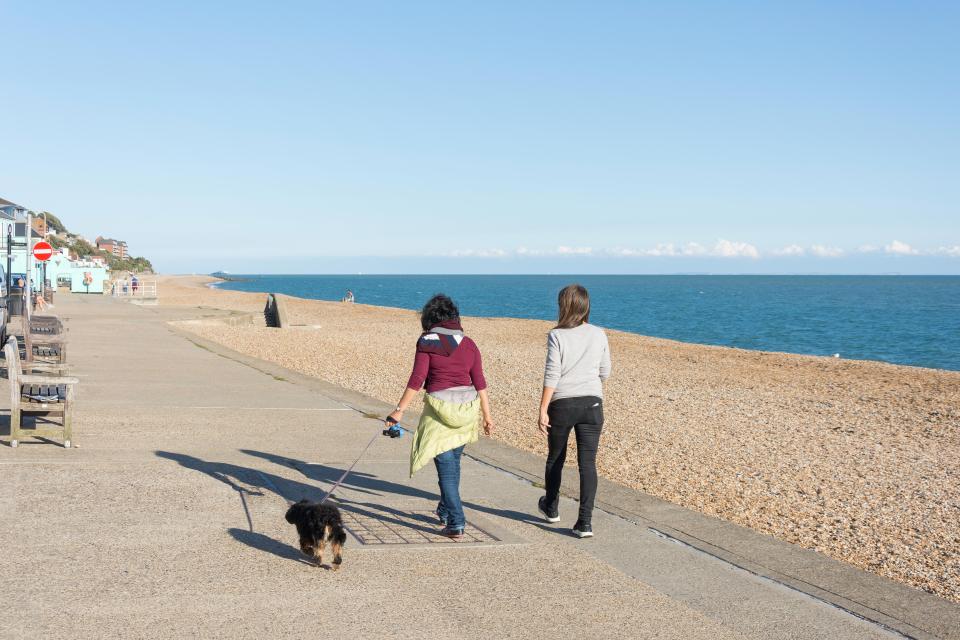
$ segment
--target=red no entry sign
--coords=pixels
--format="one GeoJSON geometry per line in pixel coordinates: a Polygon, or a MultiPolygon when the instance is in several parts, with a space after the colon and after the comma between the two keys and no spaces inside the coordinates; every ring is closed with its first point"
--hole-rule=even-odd
{"type": "Polygon", "coordinates": [[[53,248],[48,242],[40,241],[35,244],[33,248],[33,254],[34,258],[41,262],[49,260],[53,253],[53,248]]]}

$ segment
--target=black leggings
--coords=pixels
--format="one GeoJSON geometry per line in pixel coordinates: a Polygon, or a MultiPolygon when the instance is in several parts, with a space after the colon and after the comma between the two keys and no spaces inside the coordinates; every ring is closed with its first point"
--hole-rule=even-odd
{"type": "Polygon", "coordinates": [[[575,430],[580,478],[580,496],[579,519],[583,524],[591,523],[597,487],[596,456],[604,420],[602,401],[599,397],[585,396],[555,400],[549,404],[548,411],[551,426],[548,437],[549,450],[545,470],[546,498],[547,508],[551,511],[557,508],[569,434],[571,429],[575,430]]]}

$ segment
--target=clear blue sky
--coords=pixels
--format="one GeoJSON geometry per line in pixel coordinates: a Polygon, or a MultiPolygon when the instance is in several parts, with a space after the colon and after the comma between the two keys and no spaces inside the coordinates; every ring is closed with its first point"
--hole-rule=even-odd
{"type": "Polygon", "coordinates": [[[656,3],[629,2],[245,3],[240,2],[86,3],[30,1],[0,3],[3,51],[0,57],[0,195],[36,210],[51,210],[81,234],[119,236],[167,273],[229,269],[235,272],[859,272],[960,273],[960,2],[656,3]]]}

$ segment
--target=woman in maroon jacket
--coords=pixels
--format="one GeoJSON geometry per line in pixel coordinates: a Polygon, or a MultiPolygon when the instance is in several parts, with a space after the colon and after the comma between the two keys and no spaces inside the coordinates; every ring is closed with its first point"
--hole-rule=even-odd
{"type": "MultiPolygon", "coordinates": [[[[479,398],[484,431],[488,436],[493,429],[480,352],[473,340],[464,335],[457,307],[449,297],[439,294],[429,300],[421,312],[421,324],[423,332],[417,343],[413,369],[405,390],[395,410],[387,418],[387,424],[398,422],[409,404],[422,388],[426,388],[429,403],[434,399],[444,403],[461,404],[474,402],[479,398]]],[[[436,512],[446,536],[456,539],[462,538],[465,521],[459,490],[460,472],[460,461],[464,445],[440,452],[434,459],[440,487],[440,502],[436,512]]]]}

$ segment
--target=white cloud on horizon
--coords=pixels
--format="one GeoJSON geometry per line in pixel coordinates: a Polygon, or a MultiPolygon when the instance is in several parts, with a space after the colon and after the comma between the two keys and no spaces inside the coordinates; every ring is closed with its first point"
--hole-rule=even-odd
{"type": "Polygon", "coordinates": [[[593,253],[593,249],[589,247],[576,247],[558,246],[556,250],[556,254],[561,255],[590,255],[593,253]]]}
{"type": "Polygon", "coordinates": [[[530,249],[523,247],[519,247],[516,251],[517,256],[537,256],[544,255],[544,252],[542,250],[530,249]]]}
{"type": "Polygon", "coordinates": [[[946,245],[933,249],[921,251],[902,241],[894,240],[881,247],[865,244],[851,250],[829,245],[818,244],[807,247],[796,244],[790,244],[778,249],[760,251],[754,244],[720,239],[712,246],[706,246],[696,242],[689,242],[684,244],[662,243],[646,248],[619,247],[603,249],[560,245],[552,249],[536,249],[521,247],[511,250],[495,249],[467,249],[450,251],[439,255],[450,257],[476,258],[545,257],[685,258],[759,259],[763,257],[797,257],[810,256],[827,259],[838,258],[856,254],[882,254],[893,257],[914,256],[936,256],[960,258],[960,245],[946,245]]]}
{"type": "Polygon", "coordinates": [[[942,246],[931,252],[936,255],[943,255],[951,257],[960,257],[960,245],[955,245],[951,246],[942,246]]]}
{"type": "Polygon", "coordinates": [[[664,243],[658,244],[651,248],[638,250],[619,248],[607,251],[608,255],[623,257],[695,257],[699,256],[708,257],[734,258],[743,257],[756,259],[760,257],[759,251],[752,244],[741,242],[736,242],[720,239],[711,249],[695,242],[690,242],[679,246],[672,243],[664,243]]]}
{"type": "Polygon", "coordinates": [[[614,256],[623,257],[668,257],[699,256],[708,254],[707,249],[698,243],[692,242],[681,246],[677,246],[672,243],[662,243],[648,249],[640,249],[618,248],[610,250],[607,253],[614,256]]]}
{"type": "Polygon", "coordinates": [[[477,250],[470,249],[466,250],[455,250],[445,255],[452,257],[469,257],[496,258],[505,257],[509,254],[507,251],[500,249],[485,249],[477,250]]]}
{"type": "Polygon", "coordinates": [[[742,242],[733,242],[720,239],[715,246],[711,254],[718,257],[731,258],[744,257],[754,259],[758,259],[760,256],[759,252],[753,245],[742,242]]]}
{"type": "Polygon", "coordinates": [[[919,255],[920,252],[909,245],[898,240],[894,240],[883,248],[886,254],[901,256],[914,255],[919,255]]]}
{"type": "Polygon", "coordinates": [[[845,253],[843,249],[836,247],[821,245],[813,245],[810,249],[810,251],[814,256],[828,258],[834,258],[843,256],[845,253]]]}
{"type": "Polygon", "coordinates": [[[772,255],[777,256],[790,257],[803,256],[806,254],[806,250],[799,245],[793,244],[771,252],[772,255]]]}

